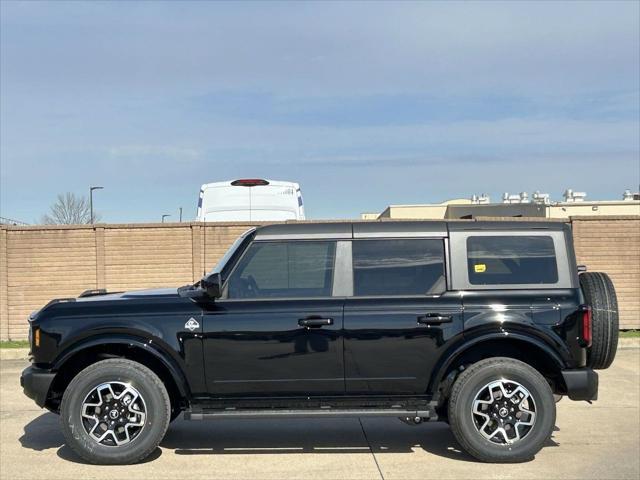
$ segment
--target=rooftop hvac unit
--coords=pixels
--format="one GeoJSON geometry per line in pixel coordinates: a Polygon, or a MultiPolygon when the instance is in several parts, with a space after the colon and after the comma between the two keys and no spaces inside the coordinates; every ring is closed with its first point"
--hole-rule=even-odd
{"type": "Polygon", "coordinates": [[[512,204],[529,203],[529,198],[527,192],[522,192],[518,194],[510,194],[506,191],[503,195],[503,203],[512,204]]]}
{"type": "Polygon", "coordinates": [[[588,194],[585,192],[575,192],[571,189],[567,189],[564,193],[563,195],[565,199],[565,202],[583,202],[588,194]]]}
{"type": "Polygon", "coordinates": [[[547,193],[540,193],[539,191],[535,191],[532,196],[533,202],[537,204],[543,204],[545,205],[550,204],[550,195],[547,193]]]}
{"type": "Polygon", "coordinates": [[[489,204],[490,202],[490,197],[484,193],[479,196],[474,194],[473,196],[472,194],[471,200],[472,204],[489,204]]]}

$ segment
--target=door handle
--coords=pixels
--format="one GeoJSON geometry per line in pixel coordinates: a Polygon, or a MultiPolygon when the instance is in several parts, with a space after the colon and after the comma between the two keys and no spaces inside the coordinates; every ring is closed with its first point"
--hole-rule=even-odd
{"type": "Polygon", "coordinates": [[[436,325],[444,323],[450,323],[453,319],[453,315],[444,315],[437,313],[427,313],[429,314],[422,315],[417,317],[417,321],[419,324],[432,325],[436,325]]]}
{"type": "Polygon", "coordinates": [[[316,328],[328,325],[333,325],[333,318],[315,318],[310,318],[298,319],[298,325],[302,327],[309,328],[316,328]]]}

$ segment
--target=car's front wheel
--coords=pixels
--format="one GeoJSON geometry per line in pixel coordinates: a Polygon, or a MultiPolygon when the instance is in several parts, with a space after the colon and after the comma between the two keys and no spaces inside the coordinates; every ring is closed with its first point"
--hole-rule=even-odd
{"type": "Polygon", "coordinates": [[[449,420],[455,437],[466,451],[481,461],[499,463],[522,462],[532,458],[550,437],[555,424],[556,408],[553,394],[545,378],[529,365],[514,359],[498,357],[484,360],[474,364],[460,374],[453,387],[449,402],[449,420]]]}
{"type": "Polygon", "coordinates": [[[165,386],[155,373],[148,368],[136,362],[124,359],[108,359],[96,363],[84,369],[71,381],[64,394],[61,406],[61,421],[66,442],[78,455],[88,462],[98,464],[129,464],[139,462],[152,453],[165,435],[170,420],[171,408],[169,397],[165,386]]]}

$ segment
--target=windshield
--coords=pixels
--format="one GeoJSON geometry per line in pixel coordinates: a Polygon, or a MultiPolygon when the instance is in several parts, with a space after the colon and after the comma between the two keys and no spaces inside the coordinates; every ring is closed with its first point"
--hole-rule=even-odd
{"type": "Polygon", "coordinates": [[[226,252],[219,260],[212,270],[204,277],[211,275],[211,274],[222,273],[225,266],[234,255],[249,235],[255,232],[256,228],[254,227],[245,232],[239,237],[233,243],[226,252]]]}

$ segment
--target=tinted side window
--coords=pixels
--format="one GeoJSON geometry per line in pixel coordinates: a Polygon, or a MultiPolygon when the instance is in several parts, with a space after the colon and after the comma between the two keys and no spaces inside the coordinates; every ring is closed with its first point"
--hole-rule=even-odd
{"type": "Polygon", "coordinates": [[[293,241],[289,242],[256,242],[249,247],[228,281],[228,298],[274,298],[331,296],[332,291],[335,242],[320,242],[293,241]]]}
{"type": "Polygon", "coordinates": [[[444,269],[444,245],[442,240],[420,239],[409,239],[405,240],[362,240],[353,242],[354,295],[359,296],[381,296],[435,294],[444,292],[446,288],[444,269]]]}
{"type": "Polygon", "coordinates": [[[552,284],[558,282],[558,273],[553,238],[546,236],[470,236],[467,240],[468,268],[469,282],[474,285],[501,284],[552,284]]]}

